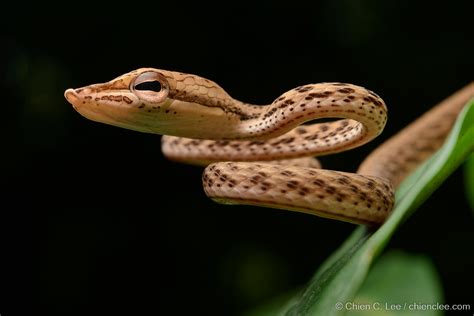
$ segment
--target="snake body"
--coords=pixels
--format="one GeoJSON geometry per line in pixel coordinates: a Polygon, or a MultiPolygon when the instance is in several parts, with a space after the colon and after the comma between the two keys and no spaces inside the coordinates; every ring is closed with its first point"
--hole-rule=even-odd
{"type": "Polygon", "coordinates": [[[162,135],[162,148],[164,155],[173,160],[207,166],[203,174],[203,183],[206,194],[217,202],[256,205],[298,211],[360,224],[376,225],[382,223],[390,213],[394,202],[394,189],[408,173],[440,147],[462,106],[474,93],[474,83],[468,86],[436,107],[378,149],[363,162],[357,173],[350,173],[319,169],[319,163],[310,157],[340,152],[365,144],[381,134],[387,120],[387,109],[383,100],[373,92],[355,85],[342,83],[320,83],[301,86],[284,93],[269,105],[253,105],[233,99],[218,84],[199,76],[151,68],[141,68],[104,83],[66,90],[65,97],[80,114],[92,120],[134,130],[162,135]],[[320,118],[340,118],[340,120],[306,125],[301,124],[320,118]],[[157,84],[153,89],[150,84],[157,84]]]}

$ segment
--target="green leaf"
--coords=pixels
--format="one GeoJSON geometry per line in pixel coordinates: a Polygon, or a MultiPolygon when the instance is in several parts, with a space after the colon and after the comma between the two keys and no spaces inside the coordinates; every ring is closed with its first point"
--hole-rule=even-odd
{"type": "Polygon", "coordinates": [[[343,305],[346,315],[355,316],[388,315],[419,315],[421,312],[424,316],[437,315],[443,314],[440,310],[422,310],[425,304],[439,304],[443,303],[442,287],[436,270],[429,258],[422,256],[410,255],[402,252],[392,251],[382,257],[377,261],[367,277],[354,300],[343,305]]]}
{"type": "Polygon", "coordinates": [[[471,154],[465,165],[465,178],[466,196],[469,203],[471,207],[471,210],[474,211],[474,154],[471,154]]]}
{"type": "Polygon", "coordinates": [[[460,114],[451,132],[442,148],[404,181],[396,192],[396,205],[390,218],[375,232],[365,227],[359,227],[344,245],[320,267],[315,276],[294,305],[288,311],[285,315],[343,315],[345,311],[335,309],[336,303],[352,301],[368,273],[370,267],[375,258],[379,255],[399,225],[409,217],[474,150],[474,100],[471,100],[460,114]]]}

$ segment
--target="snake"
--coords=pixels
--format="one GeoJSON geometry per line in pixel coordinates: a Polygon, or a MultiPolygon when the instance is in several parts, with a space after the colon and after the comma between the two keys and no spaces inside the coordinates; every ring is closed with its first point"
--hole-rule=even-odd
{"type": "Polygon", "coordinates": [[[140,68],[103,83],[94,84],[75,89],[67,89],[64,94],[67,101],[83,116],[93,121],[141,132],[163,135],[161,142],[163,155],[171,160],[205,167],[202,177],[204,192],[217,203],[252,205],[300,212],[361,225],[380,226],[389,216],[394,206],[395,190],[412,171],[441,147],[463,106],[474,94],[474,81],[438,104],[378,147],[366,157],[355,172],[322,169],[315,157],[343,152],[366,144],[381,134],[387,122],[388,112],[385,102],[375,92],[354,84],[331,82],[302,85],[283,93],[268,105],[251,104],[233,98],[215,82],[197,75],[152,68],[140,68]]]}

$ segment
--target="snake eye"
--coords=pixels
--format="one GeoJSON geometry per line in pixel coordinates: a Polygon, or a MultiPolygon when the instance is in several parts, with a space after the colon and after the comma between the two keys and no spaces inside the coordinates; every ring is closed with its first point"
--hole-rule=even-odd
{"type": "Polygon", "coordinates": [[[161,73],[153,71],[148,71],[142,73],[138,76],[131,82],[130,89],[137,97],[146,102],[151,103],[160,103],[164,101],[167,97],[169,92],[169,87],[168,83],[166,79],[161,73]]]}
{"type": "Polygon", "coordinates": [[[161,88],[161,83],[158,81],[149,81],[147,82],[143,82],[136,85],[135,85],[134,89],[136,90],[145,91],[152,91],[157,92],[157,93],[161,91],[162,87],[161,88]]]}

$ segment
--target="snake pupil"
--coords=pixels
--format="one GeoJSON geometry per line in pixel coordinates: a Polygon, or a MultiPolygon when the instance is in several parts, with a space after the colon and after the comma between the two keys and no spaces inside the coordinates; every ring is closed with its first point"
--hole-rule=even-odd
{"type": "Polygon", "coordinates": [[[146,81],[148,82],[143,82],[138,84],[133,88],[137,89],[135,90],[160,92],[162,88],[160,82],[158,81],[146,81]]]}

